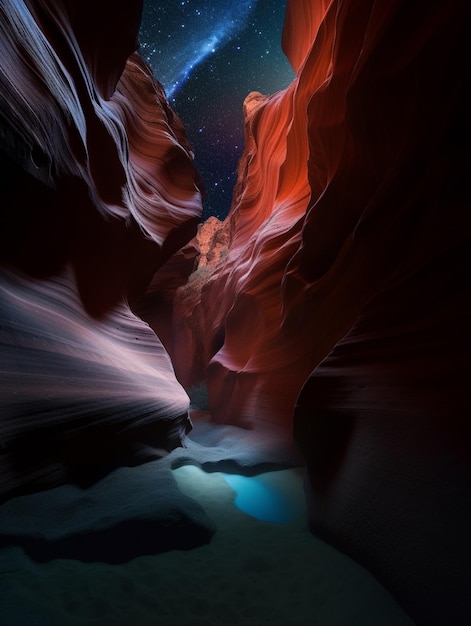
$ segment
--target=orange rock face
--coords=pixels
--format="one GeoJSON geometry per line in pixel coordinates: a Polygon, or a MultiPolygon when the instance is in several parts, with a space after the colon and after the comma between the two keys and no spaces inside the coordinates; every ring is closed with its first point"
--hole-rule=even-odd
{"type": "Polygon", "coordinates": [[[456,141],[462,82],[458,59],[462,46],[452,8],[429,6],[420,18],[391,5],[388,9],[369,3],[292,3],[288,3],[283,45],[298,76],[289,88],[271,96],[251,93],[245,102],[246,150],[241,160],[232,209],[226,223],[230,243],[226,259],[203,291],[201,302],[211,323],[203,327],[214,352],[207,371],[213,419],[254,426],[265,421],[291,424],[295,400],[309,375],[357,323],[368,302],[398,282],[405,283],[434,263],[438,253],[460,249],[469,234],[469,219],[461,192],[463,184],[463,144],[456,141]],[[438,23],[449,25],[445,48],[439,51],[437,41],[444,38],[438,23]],[[398,37],[404,23],[410,24],[407,36],[398,37]],[[394,52],[390,42],[397,36],[394,52]]]}
{"type": "Polygon", "coordinates": [[[470,514],[470,431],[466,381],[471,344],[469,282],[470,252],[469,151],[465,137],[469,124],[466,106],[468,82],[465,47],[469,12],[465,2],[321,2],[290,0],[287,7],[283,46],[298,76],[289,88],[272,96],[250,93],[245,103],[246,149],[239,166],[233,205],[227,223],[230,244],[226,258],[192,300],[192,310],[201,303],[193,335],[206,337],[200,352],[211,356],[206,370],[212,419],[263,430],[263,423],[273,422],[291,427],[307,458],[312,529],[370,568],[394,594],[419,625],[464,624],[469,621],[468,556],[470,514]]]}

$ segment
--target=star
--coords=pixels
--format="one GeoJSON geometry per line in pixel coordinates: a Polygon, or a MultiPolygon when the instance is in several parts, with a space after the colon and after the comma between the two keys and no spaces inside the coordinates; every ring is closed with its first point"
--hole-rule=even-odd
{"type": "Polygon", "coordinates": [[[145,0],[140,36],[141,53],[151,66],[156,77],[164,86],[169,101],[184,123],[195,152],[195,163],[205,183],[208,192],[204,207],[203,220],[213,214],[223,220],[229,211],[236,174],[237,163],[242,153],[244,141],[243,101],[250,91],[258,91],[269,94],[287,86],[295,76],[281,49],[281,36],[285,7],[284,1],[274,3],[270,0],[245,0],[235,3],[231,0],[183,0],[177,4],[170,0],[145,0]]]}

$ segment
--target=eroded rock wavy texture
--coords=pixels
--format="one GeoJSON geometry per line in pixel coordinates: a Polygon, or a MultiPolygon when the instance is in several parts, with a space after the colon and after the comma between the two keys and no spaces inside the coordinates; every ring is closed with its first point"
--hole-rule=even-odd
{"type": "Polygon", "coordinates": [[[156,448],[143,455],[158,455],[177,444],[188,427],[189,398],[176,379],[170,359],[151,329],[131,312],[130,306],[143,294],[156,269],[195,234],[201,211],[202,184],[192,162],[193,156],[181,122],[168,105],[162,88],[141,58],[133,53],[140,16],[140,2],[116,10],[111,2],[19,1],[0,4],[2,227],[0,235],[1,284],[0,369],[1,494],[51,484],[71,478],[85,481],[114,463],[134,463],[143,458],[141,444],[156,448]]]}
{"type": "Polygon", "coordinates": [[[288,4],[283,46],[299,76],[287,90],[270,96],[251,94],[245,103],[247,146],[239,167],[239,178],[229,222],[232,242],[225,267],[203,300],[206,307],[212,307],[213,332],[223,339],[208,368],[214,418],[251,424],[265,420],[290,423],[294,402],[306,378],[354,324],[368,300],[390,281],[405,280],[442,251],[460,245],[468,235],[468,217],[458,193],[463,170],[461,148],[450,163],[449,144],[456,131],[448,114],[459,102],[461,45],[452,8],[429,6],[408,11],[395,5],[386,8],[374,3],[308,3],[288,4]],[[437,43],[444,38],[440,22],[447,33],[445,50],[437,43]],[[399,37],[406,23],[408,31],[399,37]]]}
{"type": "Polygon", "coordinates": [[[469,369],[471,299],[467,273],[470,262],[469,164],[466,47],[469,10],[465,2],[307,2],[290,0],[282,44],[298,76],[288,89],[270,96],[252,93],[245,102],[246,145],[228,223],[230,246],[225,262],[200,290],[207,347],[212,356],[207,371],[212,419],[261,429],[266,421],[292,426],[307,459],[312,529],[370,568],[392,592],[418,624],[466,624],[469,620],[470,429],[466,379],[469,369]]]}

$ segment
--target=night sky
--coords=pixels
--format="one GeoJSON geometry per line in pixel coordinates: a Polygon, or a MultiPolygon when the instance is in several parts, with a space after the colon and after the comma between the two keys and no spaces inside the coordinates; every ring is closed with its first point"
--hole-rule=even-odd
{"type": "Polygon", "coordinates": [[[243,116],[242,108],[245,97],[252,91],[270,94],[284,88],[292,81],[294,74],[281,49],[281,36],[286,2],[279,0],[182,0],[145,0],[140,37],[140,53],[152,66],[155,76],[164,85],[169,101],[182,120],[195,150],[195,162],[207,189],[203,218],[214,215],[223,220],[230,208],[237,164],[244,147],[243,116]]]}

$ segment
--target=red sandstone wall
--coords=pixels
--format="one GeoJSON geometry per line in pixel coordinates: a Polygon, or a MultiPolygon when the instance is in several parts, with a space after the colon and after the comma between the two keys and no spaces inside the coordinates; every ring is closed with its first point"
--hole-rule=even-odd
{"type": "Polygon", "coordinates": [[[262,429],[264,421],[291,425],[307,459],[312,529],[370,568],[392,592],[419,625],[469,624],[470,432],[467,401],[470,340],[470,299],[467,274],[470,261],[469,165],[466,46],[469,12],[465,2],[303,2],[289,1],[283,43],[298,77],[287,90],[270,96],[251,94],[245,102],[247,140],[228,224],[231,244],[224,264],[199,293],[207,322],[203,326],[212,357],[206,370],[212,419],[262,429]]]}

